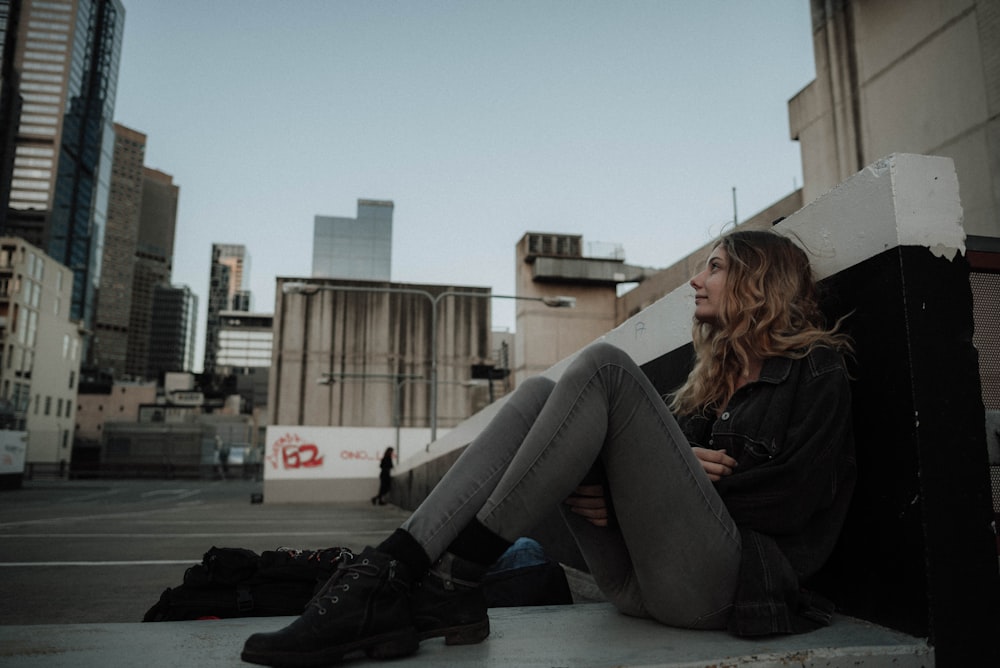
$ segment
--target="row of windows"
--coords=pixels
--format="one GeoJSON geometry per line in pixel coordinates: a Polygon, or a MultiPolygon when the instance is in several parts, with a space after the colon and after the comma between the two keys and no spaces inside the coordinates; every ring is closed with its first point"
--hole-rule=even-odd
{"type": "Polygon", "coordinates": [[[47,93],[55,93],[57,94],[61,92],[61,86],[55,85],[32,83],[21,83],[21,91],[47,93]]]}
{"type": "Polygon", "coordinates": [[[63,52],[67,51],[67,47],[66,43],[52,42],[27,41],[26,46],[26,57],[33,57],[40,51],[59,52],[63,52]]]}
{"type": "Polygon", "coordinates": [[[54,136],[56,131],[56,127],[45,126],[21,125],[19,128],[20,133],[26,135],[54,136]]]}
{"type": "Polygon", "coordinates": [[[51,30],[65,33],[69,31],[69,26],[67,22],[60,22],[37,20],[36,17],[41,18],[50,18],[57,19],[61,18],[59,15],[51,14],[47,16],[43,17],[38,14],[34,14],[28,23],[29,29],[36,28],[43,30],[51,30]]]}
{"type": "Polygon", "coordinates": [[[58,95],[52,95],[39,92],[32,92],[21,90],[23,100],[27,103],[57,104],[61,104],[61,97],[58,95]]]}
{"type": "Polygon", "coordinates": [[[37,147],[22,145],[18,145],[15,150],[15,156],[31,156],[54,157],[54,147],[37,147]]]}
{"type": "MultiPolygon", "coordinates": [[[[52,169],[28,169],[15,167],[13,171],[13,175],[15,179],[20,178],[47,179],[52,177],[52,169]]],[[[23,186],[27,188],[31,186],[23,186]]]]}
{"type": "Polygon", "coordinates": [[[22,82],[27,81],[38,81],[61,84],[63,77],[58,74],[51,74],[35,71],[24,71],[22,74],[22,82]]]}
{"type": "Polygon", "coordinates": [[[41,395],[35,394],[33,402],[30,396],[30,388],[27,384],[14,382],[12,388],[9,380],[5,380],[3,392],[5,399],[9,399],[16,412],[27,412],[30,401],[32,405],[31,410],[36,415],[52,416],[54,412],[55,418],[72,417],[73,401],[68,398],[56,397],[54,402],[51,395],[42,399],[41,395]]]}
{"type": "Polygon", "coordinates": [[[22,112],[59,115],[59,107],[53,104],[24,104],[22,107],[22,112]]]}
{"type": "MultiPolygon", "coordinates": [[[[39,18],[40,19],[50,19],[64,22],[68,22],[70,18],[69,14],[42,11],[38,11],[39,8],[54,3],[35,2],[32,8],[31,19],[39,18]]],[[[63,4],[52,8],[55,9],[61,9],[68,12],[69,8],[63,4]]]]}
{"type": "Polygon", "coordinates": [[[48,181],[41,181],[27,180],[14,178],[11,182],[12,188],[31,190],[47,190],[48,185],[48,181]]]}
{"type": "MultiPolygon", "coordinates": [[[[67,12],[71,11],[72,7],[69,3],[49,1],[37,0],[33,4],[33,9],[44,9],[61,10],[67,12]]],[[[31,16],[38,16],[42,15],[42,12],[33,11],[31,16]]],[[[50,14],[44,14],[47,16],[53,16],[50,14]]]]}
{"type": "Polygon", "coordinates": [[[10,198],[10,206],[15,209],[32,208],[32,206],[40,202],[46,202],[48,199],[47,193],[40,193],[16,190],[12,190],[10,198]]]}
{"type": "Polygon", "coordinates": [[[45,61],[50,62],[65,63],[66,59],[65,54],[44,52],[31,52],[29,53],[25,53],[23,66],[26,67],[33,61],[45,61]]]}
{"type": "Polygon", "coordinates": [[[58,121],[56,116],[41,115],[33,114],[25,114],[21,116],[21,122],[28,124],[56,125],[58,121]]]}
{"type": "Polygon", "coordinates": [[[52,63],[46,62],[24,62],[22,68],[25,72],[30,71],[37,71],[63,73],[65,67],[59,62],[52,63]]]}
{"type": "Polygon", "coordinates": [[[30,29],[30,23],[27,35],[29,41],[28,44],[32,44],[31,40],[50,40],[62,42],[66,42],[68,36],[65,32],[61,33],[55,32],[45,32],[30,29]]]}

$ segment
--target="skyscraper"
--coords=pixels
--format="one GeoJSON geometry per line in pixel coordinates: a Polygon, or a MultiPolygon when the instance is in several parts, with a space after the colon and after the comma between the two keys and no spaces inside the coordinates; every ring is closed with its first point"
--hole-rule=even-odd
{"type": "Polygon", "coordinates": [[[158,378],[166,372],[189,372],[193,370],[198,301],[197,297],[188,286],[157,285],[154,289],[147,369],[145,374],[147,378],[158,378]]]}
{"type": "Polygon", "coordinates": [[[251,296],[246,287],[249,276],[249,268],[250,258],[244,245],[236,244],[217,244],[212,245],[212,255],[206,325],[206,338],[203,369],[204,373],[215,373],[220,349],[221,312],[226,311],[242,311],[247,312],[251,310],[251,296]]]}
{"type": "MultiPolygon", "coordinates": [[[[23,103],[13,144],[13,172],[2,233],[24,238],[73,271],[74,278],[70,317],[92,327],[95,295],[99,280],[114,138],[112,123],[125,14],[121,0],[22,0],[12,68],[18,80],[17,90],[23,103]]],[[[11,0],[0,0],[9,12],[11,0]]]]}
{"type": "Polygon", "coordinates": [[[322,216],[317,215],[314,219],[313,257],[312,277],[384,281],[391,281],[391,262],[393,201],[359,199],[357,203],[357,218],[322,216]]]}
{"type": "Polygon", "coordinates": [[[145,377],[149,362],[151,329],[154,309],[154,293],[157,286],[169,286],[171,281],[173,250],[179,194],[179,187],[173,183],[171,175],[146,167],[143,170],[143,186],[139,230],[136,242],[134,262],[134,273],[129,321],[129,331],[126,366],[126,372],[132,377],[145,377]]]}
{"type": "Polygon", "coordinates": [[[146,138],[144,134],[116,123],[112,173],[102,260],[101,282],[98,293],[90,362],[120,378],[125,374],[133,293],[133,288],[143,196],[144,164],[146,138]]]}

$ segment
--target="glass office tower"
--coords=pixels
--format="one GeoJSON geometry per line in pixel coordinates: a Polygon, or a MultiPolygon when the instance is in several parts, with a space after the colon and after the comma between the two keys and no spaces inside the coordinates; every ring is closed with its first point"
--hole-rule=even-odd
{"type": "Polygon", "coordinates": [[[361,200],[357,202],[357,218],[314,216],[313,256],[312,277],[364,280],[390,281],[392,236],[393,201],[361,200]]]}
{"type": "Polygon", "coordinates": [[[14,63],[22,106],[14,143],[14,165],[3,233],[17,235],[42,248],[49,256],[70,268],[75,273],[70,316],[91,329],[94,316],[94,295],[99,280],[114,140],[112,123],[125,13],[121,0],[22,0],[14,63]]]}

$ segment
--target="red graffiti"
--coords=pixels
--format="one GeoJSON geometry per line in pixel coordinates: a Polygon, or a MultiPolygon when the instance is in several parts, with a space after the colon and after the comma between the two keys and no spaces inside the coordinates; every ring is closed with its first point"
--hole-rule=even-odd
{"type": "Polygon", "coordinates": [[[295,469],[304,468],[314,468],[322,466],[324,458],[320,453],[317,445],[309,443],[302,443],[300,437],[296,434],[286,434],[275,441],[272,445],[272,452],[266,458],[273,468],[295,469]]]}
{"type": "Polygon", "coordinates": [[[377,461],[381,458],[366,451],[358,450],[353,451],[349,450],[342,450],[340,453],[340,458],[346,460],[372,460],[377,461]]]}

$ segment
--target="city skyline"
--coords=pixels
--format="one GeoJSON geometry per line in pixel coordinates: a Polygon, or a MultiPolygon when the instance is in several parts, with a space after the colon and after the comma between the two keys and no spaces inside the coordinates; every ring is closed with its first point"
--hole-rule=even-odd
{"type": "MultiPolygon", "coordinates": [[[[272,312],[275,276],[309,276],[314,216],[352,216],[358,199],[392,200],[396,205],[392,275],[399,282],[489,286],[497,295],[514,293],[514,244],[527,231],[583,234],[585,242],[622,243],[629,264],[665,267],[718,234],[736,213],[741,221],[793,191],[802,181],[798,145],[789,138],[787,102],[815,77],[808,2],[796,0],[749,5],[735,2],[678,3],[520,2],[483,6],[451,2],[296,3],[293,9],[220,0],[207,5],[184,2],[128,4],[115,120],[148,134],[146,165],[172,174],[181,189],[173,283],[190,286],[207,306],[211,243],[243,243],[254,258],[250,287],[256,312],[272,312]]],[[[513,329],[513,310],[499,300],[493,303],[494,325],[513,329]]],[[[203,339],[204,311],[199,318],[199,339],[203,339]]]]}

